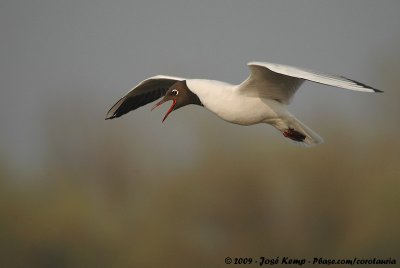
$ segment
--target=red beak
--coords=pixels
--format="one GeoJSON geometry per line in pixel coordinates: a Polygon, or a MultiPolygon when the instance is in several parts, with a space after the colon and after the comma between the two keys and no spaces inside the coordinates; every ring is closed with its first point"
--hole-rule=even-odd
{"type": "MultiPolygon", "coordinates": [[[[165,115],[162,121],[163,123],[165,120],[172,111],[173,111],[176,104],[176,100],[172,99],[174,100],[172,100],[173,102],[171,106],[165,115]]],[[[157,103],[153,106],[151,110],[153,110],[165,102],[167,101],[163,99],[157,103]]]]}

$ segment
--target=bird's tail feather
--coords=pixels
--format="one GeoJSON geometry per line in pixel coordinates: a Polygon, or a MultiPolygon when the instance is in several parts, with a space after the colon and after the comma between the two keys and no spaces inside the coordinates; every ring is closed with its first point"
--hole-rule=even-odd
{"type": "Polygon", "coordinates": [[[296,144],[308,147],[314,146],[323,143],[323,139],[316,133],[293,116],[288,116],[290,117],[280,118],[276,120],[271,124],[274,126],[280,131],[282,132],[283,136],[295,142],[296,144]]]}

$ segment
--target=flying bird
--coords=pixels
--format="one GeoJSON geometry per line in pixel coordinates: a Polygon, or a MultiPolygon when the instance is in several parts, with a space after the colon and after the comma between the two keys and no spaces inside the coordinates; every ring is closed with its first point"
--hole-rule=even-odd
{"type": "Polygon", "coordinates": [[[301,145],[310,146],[322,143],[323,139],[316,133],[300,121],[288,111],[287,107],[299,87],[306,81],[310,81],[335,87],[364,92],[383,92],[374,88],[353,80],[340,76],[331,75],[286,65],[263,62],[251,62],[247,64],[250,69],[250,76],[240,84],[236,85],[214,80],[198,79],[191,79],[161,75],[151,77],[141,82],[113,105],[107,114],[106,119],[116,118],[158,99],[163,98],[154,105],[153,109],[168,101],[172,101],[172,104],[162,120],[163,122],[171,112],[187,105],[192,104],[202,106],[226,121],[241,125],[250,125],[264,123],[272,125],[283,134],[283,136],[301,145]]]}

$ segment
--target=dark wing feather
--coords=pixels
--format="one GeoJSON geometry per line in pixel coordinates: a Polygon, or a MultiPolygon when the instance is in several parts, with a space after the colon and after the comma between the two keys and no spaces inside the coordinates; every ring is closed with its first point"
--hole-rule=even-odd
{"type": "Polygon", "coordinates": [[[112,107],[108,112],[105,119],[112,119],[123,115],[129,112],[154,101],[164,96],[169,87],[173,85],[175,82],[185,80],[185,78],[174,77],[168,76],[156,76],[147,79],[143,81],[131,90],[115,104],[112,107]]]}

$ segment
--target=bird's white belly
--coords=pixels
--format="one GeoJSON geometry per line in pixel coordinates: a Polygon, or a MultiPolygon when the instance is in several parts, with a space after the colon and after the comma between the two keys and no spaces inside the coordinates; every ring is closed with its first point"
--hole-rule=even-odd
{"type": "Polygon", "coordinates": [[[289,114],[285,106],[278,102],[274,100],[268,99],[261,99],[257,97],[237,96],[234,95],[224,99],[224,105],[221,105],[221,102],[215,103],[207,103],[206,107],[211,111],[216,114],[223,119],[229,122],[242,125],[251,125],[265,122],[266,123],[271,120],[284,116],[289,114]]]}

